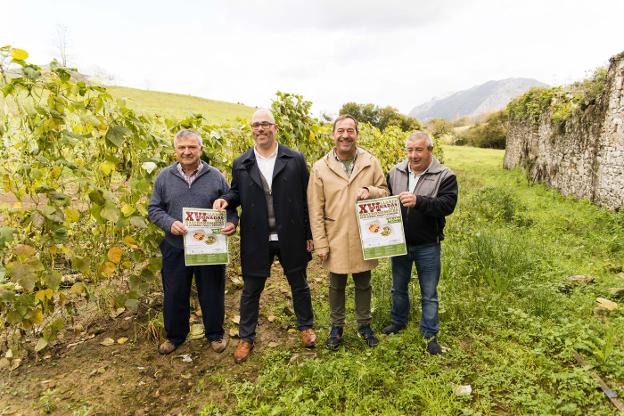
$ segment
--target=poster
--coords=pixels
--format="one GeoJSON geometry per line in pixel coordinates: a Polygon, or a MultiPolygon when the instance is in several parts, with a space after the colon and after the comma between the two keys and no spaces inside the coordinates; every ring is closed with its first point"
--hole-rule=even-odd
{"type": "Polygon", "coordinates": [[[205,265],[228,264],[228,246],[227,237],[221,233],[221,229],[225,226],[226,220],[226,212],[222,210],[218,210],[194,208],[183,208],[183,223],[187,228],[188,232],[184,236],[184,243],[185,265],[188,266],[205,265]]]}
{"type": "Polygon", "coordinates": [[[401,205],[397,196],[391,196],[382,198],[357,201],[355,205],[364,260],[366,260],[403,255],[407,254],[401,211],[401,205]]]}

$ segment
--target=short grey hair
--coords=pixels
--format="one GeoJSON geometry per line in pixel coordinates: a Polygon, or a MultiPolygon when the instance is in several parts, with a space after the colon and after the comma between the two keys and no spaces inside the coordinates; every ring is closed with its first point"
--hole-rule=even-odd
{"type": "Polygon", "coordinates": [[[425,139],[427,144],[428,149],[431,150],[433,147],[433,141],[430,135],[422,131],[418,130],[410,134],[406,139],[407,142],[411,142],[422,139],[425,139]]]}
{"type": "Polygon", "coordinates": [[[191,137],[195,137],[198,142],[201,148],[202,146],[203,148],[203,141],[201,135],[197,132],[191,129],[181,129],[175,134],[173,143],[175,148],[177,144],[177,140],[182,138],[191,137]]]}
{"type": "Polygon", "coordinates": [[[257,115],[262,114],[266,114],[268,115],[271,122],[275,124],[275,119],[271,111],[267,109],[263,108],[261,108],[254,112],[251,118],[252,122],[257,115]]]}

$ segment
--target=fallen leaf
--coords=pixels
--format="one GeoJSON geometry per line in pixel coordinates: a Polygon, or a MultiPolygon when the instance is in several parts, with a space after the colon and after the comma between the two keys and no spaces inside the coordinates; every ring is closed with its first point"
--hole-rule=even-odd
{"type": "Polygon", "coordinates": [[[0,370],[4,369],[9,367],[11,363],[8,358],[2,357],[4,358],[0,358],[0,370]]]}
{"type": "Polygon", "coordinates": [[[101,345],[106,346],[111,346],[115,344],[115,340],[113,338],[107,337],[101,342],[100,343],[101,345]]]}
{"type": "Polygon", "coordinates": [[[234,328],[230,328],[229,331],[229,336],[233,338],[238,338],[238,329],[234,328]]]}
{"type": "Polygon", "coordinates": [[[276,343],[278,342],[272,341],[267,344],[269,348],[274,348],[278,346],[280,344],[276,343]]]}
{"type": "Polygon", "coordinates": [[[287,332],[290,334],[296,334],[298,331],[294,328],[289,328],[287,332]]]}
{"type": "Polygon", "coordinates": [[[111,318],[115,318],[122,314],[125,310],[125,308],[124,307],[120,307],[110,313],[110,315],[111,318]]]}
{"type": "Polygon", "coordinates": [[[181,374],[181,377],[184,379],[190,379],[192,375],[189,373],[184,373],[186,374],[181,374]]]}
{"type": "Polygon", "coordinates": [[[126,337],[121,337],[119,338],[118,338],[116,342],[118,343],[116,344],[125,344],[128,340],[128,338],[126,337]]]}
{"type": "Polygon", "coordinates": [[[191,339],[201,339],[204,335],[204,328],[203,324],[195,324],[191,325],[189,337],[191,339]]]}
{"type": "Polygon", "coordinates": [[[231,321],[234,323],[238,325],[240,322],[240,315],[237,315],[233,317],[232,316],[231,321]]]}
{"type": "Polygon", "coordinates": [[[269,322],[273,322],[278,318],[274,315],[270,315],[268,316],[268,320],[269,322]]]}
{"type": "Polygon", "coordinates": [[[10,370],[12,371],[18,368],[21,364],[22,360],[19,358],[12,360],[10,370]]]}

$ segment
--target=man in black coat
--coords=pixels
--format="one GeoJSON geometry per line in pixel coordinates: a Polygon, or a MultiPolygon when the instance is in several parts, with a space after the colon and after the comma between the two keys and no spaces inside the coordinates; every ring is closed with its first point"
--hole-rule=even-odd
{"type": "MultiPolygon", "coordinates": [[[[303,155],[278,143],[275,138],[277,130],[274,117],[270,111],[261,108],[253,114],[251,124],[255,145],[236,159],[233,164],[232,181],[230,191],[214,202],[214,209],[236,208],[241,205],[242,213],[240,217],[241,235],[241,261],[244,284],[240,304],[239,342],[234,354],[235,361],[239,363],[247,359],[253,347],[259,311],[259,300],[275,256],[279,259],[292,291],[293,306],[297,320],[297,324],[304,346],[310,348],[315,346],[316,336],[313,330],[313,316],[310,291],[307,281],[306,271],[313,247],[308,215],[306,192],[309,174],[303,155]]],[[[227,235],[235,233],[235,227],[232,223],[222,230],[227,235]]]]}

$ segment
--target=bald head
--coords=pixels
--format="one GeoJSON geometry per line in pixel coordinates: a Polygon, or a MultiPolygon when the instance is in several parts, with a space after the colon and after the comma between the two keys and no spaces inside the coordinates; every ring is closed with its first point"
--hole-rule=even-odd
{"type": "Polygon", "coordinates": [[[275,120],[273,115],[271,111],[267,109],[258,109],[258,110],[254,112],[251,118],[252,123],[259,119],[260,119],[272,122],[270,123],[275,123],[275,120]]]}

